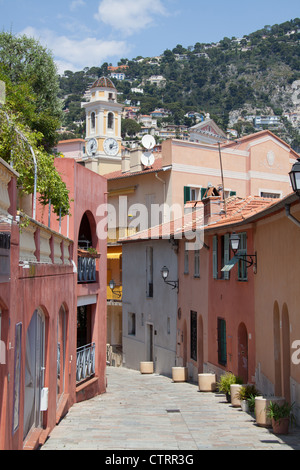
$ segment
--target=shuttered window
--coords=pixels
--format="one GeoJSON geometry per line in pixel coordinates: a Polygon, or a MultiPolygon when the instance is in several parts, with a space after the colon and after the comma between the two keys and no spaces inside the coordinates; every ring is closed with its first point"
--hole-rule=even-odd
{"type": "MultiPolygon", "coordinates": [[[[247,264],[245,260],[240,260],[238,266],[238,280],[241,281],[246,281],[248,280],[247,273],[247,264]]],[[[238,254],[240,256],[247,255],[247,234],[245,233],[241,233],[240,236],[240,248],[238,254]]]]}
{"type": "Polygon", "coordinates": [[[226,321],[223,319],[219,318],[218,321],[218,360],[219,364],[224,365],[228,364],[227,363],[227,352],[226,331],[226,321]]]}
{"type": "Polygon", "coordinates": [[[190,324],[191,330],[190,328],[191,334],[191,359],[194,359],[192,360],[197,361],[197,312],[193,311],[191,311],[191,316],[190,321],[191,319],[191,326],[190,324]]]}
{"type": "MultiPolygon", "coordinates": [[[[225,266],[229,263],[230,259],[230,241],[229,234],[225,234],[227,235],[224,235],[224,266],[225,266]]],[[[228,272],[224,272],[224,278],[225,280],[229,280],[230,278],[230,271],[226,271],[228,272]]]]}
{"type": "Polygon", "coordinates": [[[191,200],[190,187],[186,186],[184,188],[184,204],[185,204],[191,200]]]}
{"type": "Polygon", "coordinates": [[[213,238],[213,261],[213,279],[218,279],[218,238],[219,237],[215,236],[213,238]]]}

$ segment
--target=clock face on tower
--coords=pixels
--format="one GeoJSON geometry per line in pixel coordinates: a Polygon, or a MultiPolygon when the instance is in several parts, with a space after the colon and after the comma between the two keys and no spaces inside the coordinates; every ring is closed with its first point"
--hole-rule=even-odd
{"type": "Polygon", "coordinates": [[[104,149],[105,153],[109,156],[115,156],[118,154],[119,148],[118,142],[113,138],[107,138],[104,142],[104,149]]]}
{"type": "Polygon", "coordinates": [[[98,145],[96,139],[93,138],[88,141],[86,148],[88,156],[92,156],[96,153],[98,145]]]}

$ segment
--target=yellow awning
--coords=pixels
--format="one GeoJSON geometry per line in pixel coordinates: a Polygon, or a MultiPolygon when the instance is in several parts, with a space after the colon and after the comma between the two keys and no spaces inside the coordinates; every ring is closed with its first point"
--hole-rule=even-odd
{"type": "Polygon", "coordinates": [[[107,255],[107,259],[115,260],[119,260],[122,255],[122,253],[108,253],[107,255]]]}

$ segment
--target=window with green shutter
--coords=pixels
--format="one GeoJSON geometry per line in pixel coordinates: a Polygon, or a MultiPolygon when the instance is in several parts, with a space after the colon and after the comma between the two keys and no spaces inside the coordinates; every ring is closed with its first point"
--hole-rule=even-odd
{"type": "MultiPolygon", "coordinates": [[[[238,267],[238,280],[241,281],[246,281],[248,280],[247,271],[247,264],[245,260],[239,260],[238,267]]],[[[240,246],[238,254],[240,256],[247,255],[247,233],[241,233],[240,235],[239,233],[240,239],[240,246]]]]}
{"type": "Polygon", "coordinates": [[[203,199],[207,190],[207,188],[201,188],[201,201],[203,199]]]}
{"type": "Polygon", "coordinates": [[[185,204],[191,200],[190,187],[186,186],[184,188],[184,204],[185,204]]]}
{"type": "Polygon", "coordinates": [[[218,238],[219,237],[215,236],[213,238],[213,254],[212,252],[213,260],[213,279],[218,279],[218,238]]]}
{"type": "Polygon", "coordinates": [[[224,366],[227,364],[227,351],[226,330],[226,322],[224,319],[218,318],[218,363],[224,366]]]}
{"type": "MultiPolygon", "coordinates": [[[[223,243],[224,241],[224,266],[225,266],[229,263],[230,259],[230,241],[229,234],[226,234],[225,233],[223,243]]],[[[229,280],[230,278],[230,271],[226,271],[228,272],[224,272],[224,278],[225,280],[229,280]]]]}
{"type": "Polygon", "coordinates": [[[195,361],[197,361],[197,346],[198,342],[197,337],[197,312],[191,310],[190,315],[190,325],[191,339],[190,337],[191,350],[190,355],[191,353],[191,358],[195,361]]]}

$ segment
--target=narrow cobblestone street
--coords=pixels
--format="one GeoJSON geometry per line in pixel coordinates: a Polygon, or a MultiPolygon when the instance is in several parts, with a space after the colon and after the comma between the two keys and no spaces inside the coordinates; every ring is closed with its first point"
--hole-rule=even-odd
{"type": "Polygon", "coordinates": [[[138,372],[126,369],[108,367],[107,372],[108,388],[106,394],[73,406],[67,415],[53,431],[50,437],[41,450],[164,450],[172,451],[185,450],[300,450],[300,428],[293,428],[288,436],[276,436],[268,429],[258,427],[253,417],[227,403],[224,395],[199,393],[197,384],[185,383],[174,383],[171,378],[157,375],[142,375],[138,372]]]}

